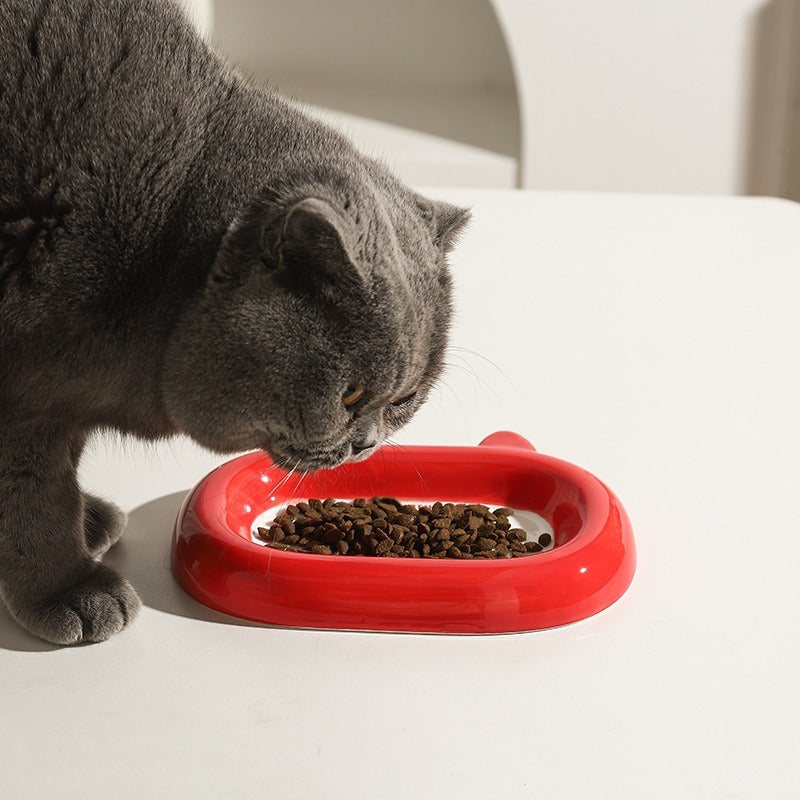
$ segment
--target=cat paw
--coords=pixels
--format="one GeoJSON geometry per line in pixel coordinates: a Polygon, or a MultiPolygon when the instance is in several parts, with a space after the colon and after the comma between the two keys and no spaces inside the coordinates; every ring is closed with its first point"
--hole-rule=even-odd
{"type": "Polygon", "coordinates": [[[141,607],[141,601],[132,586],[115,571],[97,563],[93,570],[84,580],[45,602],[25,612],[13,614],[32,634],[54,643],[64,645],[104,641],[121,630],[134,619],[141,607]]]}
{"type": "Polygon", "coordinates": [[[92,558],[97,559],[103,555],[120,539],[127,524],[128,516],[122,510],[112,503],[90,494],[84,493],[84,528],[87,546],[92,558]]]}

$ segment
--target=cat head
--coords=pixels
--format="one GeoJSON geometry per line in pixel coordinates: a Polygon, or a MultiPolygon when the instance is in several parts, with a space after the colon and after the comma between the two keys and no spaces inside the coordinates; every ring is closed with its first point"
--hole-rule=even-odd
{"type": "Polygon", "coordinates": [[[291,182],[265,189],[235,220],[225,236],[202,293],[187,304],[170,339],[164,363],[164,400],[176,427],[210,449],[229,453],[261,447],[281,466],[312,470],[366,457],[388,436],[411,419],[441,372],[451,314],[451,282],[445,257],[470,216],[466,210],[422,198],[379,171],[376,180],[361,186],[340,177],[338,181],[291,182]]]}

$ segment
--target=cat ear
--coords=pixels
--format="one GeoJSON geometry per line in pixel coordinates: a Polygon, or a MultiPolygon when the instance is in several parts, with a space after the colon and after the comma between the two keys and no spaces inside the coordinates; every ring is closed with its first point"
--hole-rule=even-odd
{"type": "Polygon", "coordinates": [[[471,211],[442,201],[431,200],[421,195],[415,195],[414,200],[427,226],[430,230],[434,244],[444,252],[448,252],[455,244],[460,234],[471,218],[471,211]]]}
{"type": "Polygon", "coordinates": [[[334,285],[356,281],[363,282],[364,276],[354,255],[355,249],[348,223],[326,201],[316,198],[307,198],[292,205],[283,219],[277,239],[274,243],[274,257],[279,266],[287,271],[287,277],[303,283],[330,288],[334,285]]]}
{"type": "Polygon", "coordinates": [[[434,235],[434,243],[444,251],[449,251],[454,245],[471,218],[471,212],[467,209],[439,201],[433,203],[434,215],[433,219],[434,235]]]}

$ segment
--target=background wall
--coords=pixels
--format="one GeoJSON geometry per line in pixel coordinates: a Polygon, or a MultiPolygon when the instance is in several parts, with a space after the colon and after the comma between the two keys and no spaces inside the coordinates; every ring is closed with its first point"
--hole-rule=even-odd
{"type": "MultiPolygon", "coordinates": [[[[214,0],[211,40],[246,71],[305,101],[439,137],[514,161],[514,184],[535,188],[688,193],[756,193],[800,197],[800,0],[436,0],[214,0]]],[[[456,171],[437,173],[433,166],[445,150],[423,156],[425,139],[406,142],[404,159],[417,148],[421,161],[415,176],[452,177],[456,171]]],[[[376,129],[370,141],[385,147],[389,161],[400,142],[376,129]]],[[[479,182],[480,169],[471,171],[467,160],[458,163],[460,183],[479,182]]],[[[212,0],[186,0],[209,19],[212,0]]]]}
{"type": "Polygon", "coordinates": [[[527,0],[493,0],[513,52],[520,88],[524,129],[522,181],[525,185],[556,189],[590,189],[654,192],[790,194],[798,190],[789,179],[789,163],[800,142],[800,131],[786,117],[800,105],[797,53],[800,45],[796,0],[527,0]]]}
{"type": "Polygon", "coordinates": [[[497,18],[488,0],[340,0],[215,0],[213,40],[244,71],[305,102],[405,128],[427,136],[398,135],[397,131],[360,125],[357,120],[325,117],[336,124],[343,123],[358,145],[391,162],[407,180],[495,186],[515,186],[518,182],[518,161],[521,148],[519,110],[510,55],[497,18]],[[446,142],[458,142],[462,147],[449,147],[446,142]]]}

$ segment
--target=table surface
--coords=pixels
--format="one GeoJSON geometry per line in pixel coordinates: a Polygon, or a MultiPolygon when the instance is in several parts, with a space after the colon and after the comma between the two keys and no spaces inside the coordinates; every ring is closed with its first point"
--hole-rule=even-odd
{"type": "Polygon", "coordinates": [[[399,442],[475,444],[493,429],[515,429],[544,452],[580,464],[610,485],[629,512],[637,544],[639,566],[631,588],[616,604],[591,619],[548,631],[484,637],[340,632],[271,628],[219,615],[188,598],[173,581],[168,564],[171,526],[184,493],[220,460],[184,441],[145,446],[119,438],[97,439],[82,466],[83,484],[131,509],[129,530],[106,559],[132,579],[145,605],[134,626],[101,645],[59,649],[28,636],[0,608],[0,796],[18,798],[444,798],[795,798],[799,796],[800,664],[800,538],[797,521],[800,384],[800,205],[771,199],[437,190],[438,196],[473,207],[474,221],[452,257],[458,306],[447,372],[440,389],[399,437],[399,442]]]}

